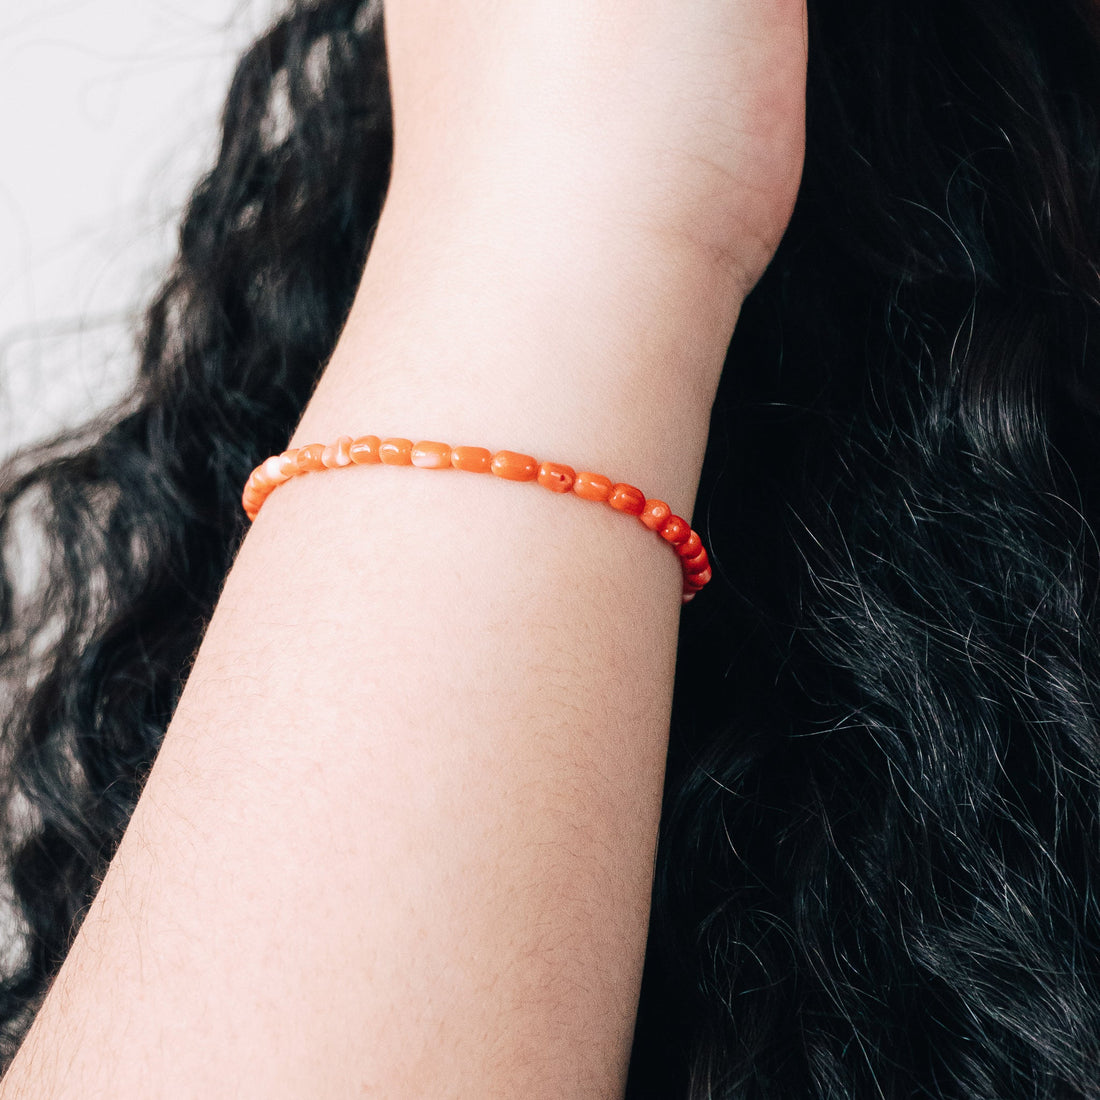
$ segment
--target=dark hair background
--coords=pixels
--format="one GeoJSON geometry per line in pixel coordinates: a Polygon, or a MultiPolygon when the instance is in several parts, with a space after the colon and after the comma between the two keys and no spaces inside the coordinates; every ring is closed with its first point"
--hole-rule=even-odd
{"type": "MultiPolygon", "coordinates": [[[[807,167],[795,216],[777,257],[744,308],[719,391],[695,518],[717,567],[714,582],[684,610],[652,928],[629,1093],[630,1098],[1100,1098],[1100,640],[1097,635],[1100,384],[1100,10],[1087,0],[812,0],[807,167]]],[[[325,0],[294,8],[243,58],[229,95],[218,162],[196,188],[180,232],[179,257],[149,310],[140,342],[140,381],[120,407],[85,428],[18,455],[0,472],[0,670],[5,686],[3,789],[5,872],[20,929],[0,981],[0,1054],[7,1065],[63,958],[134,807],[245,525],[238,494],[253,464],[284,446],[348,311],[388,181],[392,126],[377,4],[325,0]]]]}

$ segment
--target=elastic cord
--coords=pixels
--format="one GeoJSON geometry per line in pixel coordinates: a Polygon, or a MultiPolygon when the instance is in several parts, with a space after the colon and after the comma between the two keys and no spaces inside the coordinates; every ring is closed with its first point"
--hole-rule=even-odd
{"type": "Polygon", "coordinates": [[[487,473],[509,481],[531,481],[556,494],[570,493],[583,499],[606,504],[617,511],[636,517],[643,525],[660,536],[678,554],[683,572],[683,603],[689,602],[713,576],[702,540],[686,520],[673,514],[665,501],[647,498],[643,492],[630,484],[614,483],[602,474],[575,471],[572,467],[511,451],[492,452],[482,447],[458,446],[432,441],[413,442],[406,438],[369,435],[356,438],[342,436],[333,444],[311,444],[274,455],[255,468],[247,481],[241,501],[250,521],[255,519],[268,495],[277,487],[295,476],[340,467],[378,464],[487,473]]]}

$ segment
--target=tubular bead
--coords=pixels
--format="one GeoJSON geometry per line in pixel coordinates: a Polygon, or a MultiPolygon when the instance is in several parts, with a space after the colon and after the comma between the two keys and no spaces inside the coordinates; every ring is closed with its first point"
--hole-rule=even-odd
{"type": "Polygon", "coordinates": [[[539,465],[536,459],[531,456],[509,451],[499,451],[494,454],[490,466],[491,473],[504,479],[516,481],[529,481],[537,478],[539,465]]]}
{"type": "Polygon", "coordinates": [[[681,560],[684,571],[687,575],[697,574],[703,571],[709,564],[709,560],[705,549],[701,549],[699,553],[689,558],[684,556],[681,560]]]}
{"type": "Polygon", "coordinates": [[[608,501],[612,488],[611,480],[603,475],[585,471],[577,474],[573,488],[573,492],[584,499],[600,502],[608,501]]]}
{"type": "Polygon", "coordinates": [[[687,540],[675,547],[677,554],[683,559],[687,559],[695,556],[703,549],[701,539],[696,531],[692,530],[687,540]]]}
{"type": "Polygon", "coordinates": [[[382,441],[379,448],[381,462],[388,465],[400,465],[404,466],[411,465],[411,453],[413,445],[411,440],[399,437],[390,437],[382,441]]]}
{"type": "Polygon", "coordinates": [[[359,465],[380,463],[379,449],[381,442],[378,436],[370,435],[355,439],[349,450],[352,463],[359,465]]]}
{"type": "Polygon", "coordinates": [[[655,499],[647,499],[642,513],[639,518],[649,529],[657,531],[672,514],[669,505],[663,501],[655,499]]]}
{"type": "Polygon", "coordinates": [[[670,543],[677,546],[685,542],[689,539],[691,531],[690,525],[679,516],[671,515],[659,529],[659,534],[670,543]]]}
{"type": "Polygon", "coordinates": [[[298,466],[299,472],[308,472],[320,470],[324,468],[322,457],[324,452],[324,444],[310,444],[299,449],[298,458],[298,466]]]}
{"type": "Polygon", "coordinates": [[[637,516],[641,514],[644,509],[646,497],[637,487],[620,483],[614,485],[607,503],[616,510],[637,516]]]}
{"type": "Polygon", "coordinates": [[[411,464],[416,467],[430,469],[449,468],[451,464],[451,449],[448,444],[431,441],[420,441],[413,446],[411,452],[411,464]]]}
{"type": "Polygon", "coordinates": [[[539,484],[553,492],[558,493],[568,492],[575,486],[576,474],[572,467],[562,464],[547,462],[543,462],[539,468],[537,479],[539,484]]]}
{"type": "Polygon", "coordinates": [[[492,455],[488,449],[480,447],[464,446],[453,447],[451,453],[451,463],[453,468],[468,472],[483,473],[489,473],[492,455]]]}

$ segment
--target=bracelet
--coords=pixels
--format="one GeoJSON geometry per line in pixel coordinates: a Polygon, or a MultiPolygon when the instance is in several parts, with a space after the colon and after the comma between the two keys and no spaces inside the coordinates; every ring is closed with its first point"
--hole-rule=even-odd
{"type": "Polygon", "coordinates": [[[533,481],[557,494],[569,492],[586,500],[606,503],[616,510],[634,516],[673,547],[681,562],[683,573],[683,603],[688,603],[713,575],[701,538],[686,520],[673,514],[666,502],[648,498],[634,486],[614,482],[599,473],[577,472],[567,465],[539,461],[531,456],[510,451],[491,452],[483,447],[455,446],[433,441],[414,442],[404,438],[382,438],[370,434],[356,439],[343,435],[333,444],[311,444],[271,456],[252,471],[242,494],[242,505],[250,521],[255,519],[268,495],[277,487],[297,475],[353,465],[381,464],[436,469],[451,468],[472,473],[489,473],[510,481],[533,481]]]}

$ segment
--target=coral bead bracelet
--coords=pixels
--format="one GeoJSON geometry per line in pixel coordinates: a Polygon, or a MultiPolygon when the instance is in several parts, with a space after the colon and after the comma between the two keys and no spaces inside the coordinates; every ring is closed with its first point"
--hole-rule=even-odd
{"type": "Polygon", "coordinates": [[[272,456],[253,470],[242,494],[243,507],[250,520],[255,519],[268,495],[278,486],[298,475],[338,467],[379,464],[488,473],[510,481],[532,481],[557,494],[570,492],[586,500],[606,503],[613,509],[634,516],[671,545],[679,557],[683,571],[683,603],[687,603],[711,578],[712,572],[706,552],[697,533],[663,501],[647,498],[643,492],[630,484],[615,483],[601,474],[575,471],[572,467],[505,450],[494,453],[482,447],[457,446],[431,441],[414,442],[404,438],[382,438],[370,434],[356,439],[344,435],[332,444],[311,444],[272,456]]]}

